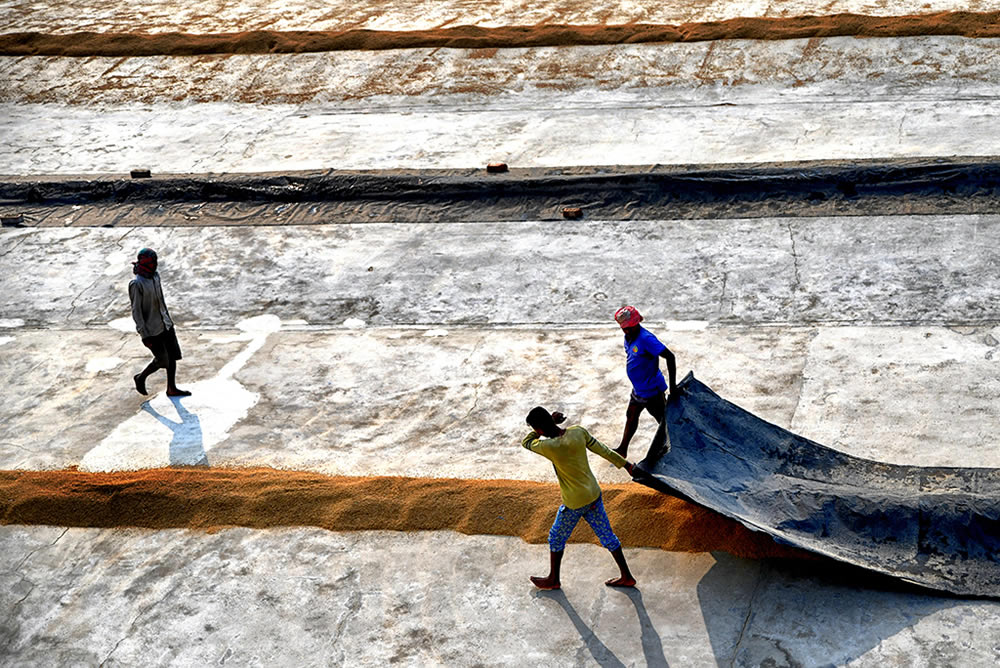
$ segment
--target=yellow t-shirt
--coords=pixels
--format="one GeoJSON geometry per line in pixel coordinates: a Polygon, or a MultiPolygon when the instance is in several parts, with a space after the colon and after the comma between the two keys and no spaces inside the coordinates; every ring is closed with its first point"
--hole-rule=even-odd
{"type": "Polygon", "coordinates": [[[595,438],[582,426],[573,426],[566,429],[561,437],[543,439],[533,430],[522,439],[522,446],[552,461],[560,486],[563,503],[567,508],[576,509],[588,505],[597,499],[601,493],[598,483],[589,466],[586,450],[589,450],[602,457],[618,468],[622,468],[626,463],[626,459],[603,444],[595,438]]]}

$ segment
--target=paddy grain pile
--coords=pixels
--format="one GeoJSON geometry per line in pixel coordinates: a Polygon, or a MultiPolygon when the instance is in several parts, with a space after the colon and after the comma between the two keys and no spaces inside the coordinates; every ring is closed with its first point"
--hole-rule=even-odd
{"type": "Polygon", "coordinates": [[[430,29],[397,31],[361,29],[278,31],[262,30],[205,34],[175,32],[150,34],[138,32],[78,32],[66,34],[23,32],[0,34],[0,56],[132,57],[149,56],[184,56],[210,54],[263,54],[428,48],[514,48],[705,41],[732,39],[777,40],[844,36],[867,37],[907,37],[933,35],[949,35],[976,38],[1000,38],[1000,12],[947,11],[934,13],[896,16],[874,16],[846,13],[818,16],[770,17],[741,17],[724,20],[670,24],[577,25],[551,24],[521,26],[485,27],[466,25],[430,29]]]}
{"type": "MultiPolygon", "coordinates": [[[[560,499],[558,485],[531,481],[327,476],[315,473],[262,468],[214,469],[191,467],[108,473],[81,472],[74,469],[0,472],[0,523],[101,528],[115,527],[180,528],[213,531],[235,526],[262,529],[274,527],[311,526],[336,531],[388,530],[395,531],[451,530],[466,534],[517,536],[530,543],[544,543],[560,499]]],[[[767,534],[754,532],[721,515],[681,499],[633,484],[604,485],[604,501],[615,530],[624,545],[685,552],[725,551],[744,558],[811,558],[807,552],[776,544],[767,534]]],[[[590,530],[584,526],[573,533],[573,542],[598,543],[590,530]]]]}

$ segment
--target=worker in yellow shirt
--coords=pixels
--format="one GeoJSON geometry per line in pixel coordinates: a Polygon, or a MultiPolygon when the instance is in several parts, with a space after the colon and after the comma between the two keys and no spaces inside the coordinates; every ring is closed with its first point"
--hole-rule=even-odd
{"type": "Polygon", "coordinates": [[[532,409],[525,420],[533,429],[522,439],[522,446],[552,461],[559,482],[563,504],[559,508],[548,538],[550,550],[550,573],[545,577],[532,576],[530,580],[538,589],[551,590],[560,588],[560,565],[566,543],[580,519],[585,519],[598,537],[602,546],[609,550],[620,569],[620,577],[606,581],[606,585],[616,587],[633,587],[636,582],[629,569],[619,540],[612,530],[603,504],[600,487],[589,466],[587,450],[599,455],[619,468],[624,467],[631,474],[634,466],[623,457],[600,442],[581,426],[573,426],[563,429],[557,426],[566,419],[559,411],[551,414],[541,406],[532,409]]]}

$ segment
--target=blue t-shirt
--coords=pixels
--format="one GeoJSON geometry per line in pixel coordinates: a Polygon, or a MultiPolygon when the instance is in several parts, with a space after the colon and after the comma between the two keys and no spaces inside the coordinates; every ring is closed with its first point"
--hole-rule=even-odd
{"type": "Polygon", "coordinates": [[[624,344],[627,356],[627,374],[633,386],[636,395],[642,398],[648,398],[663,392],[667,389],[667,384],[662,373],[659,369],[658,356],[667,348],[652,334],[640,326],[638,336],[631,342],[626,340],[624,344]]]}

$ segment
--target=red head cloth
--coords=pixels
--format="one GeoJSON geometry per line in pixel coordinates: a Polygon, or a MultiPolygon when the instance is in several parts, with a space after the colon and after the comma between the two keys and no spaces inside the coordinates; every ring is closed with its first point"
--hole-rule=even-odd
{"type": "Polygon", "coordinates": [[[147,278],[153,278],[157,265],[157,255],[152,249],[144,248],[138,252],[137,262],[133,262],[133,270],[134,274],[147,278]]]}
{"type": "Polygon", "coordinates": [[[616,321],[623,329],[636,326],[644,319],[634,306],[623,306],[615,313],[614,317],[616,321]]]}

